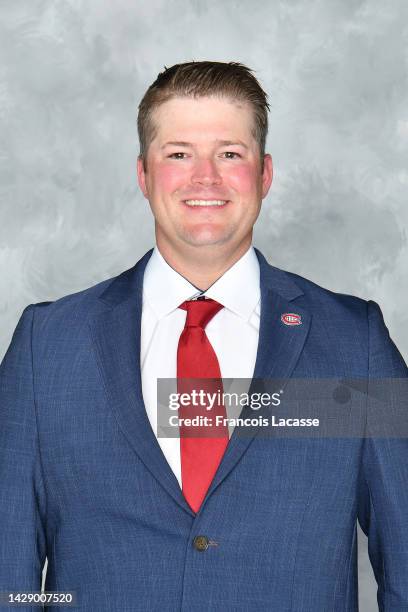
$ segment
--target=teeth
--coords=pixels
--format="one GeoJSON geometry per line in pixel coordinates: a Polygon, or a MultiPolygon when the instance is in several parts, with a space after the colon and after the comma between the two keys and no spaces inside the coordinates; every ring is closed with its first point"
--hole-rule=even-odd
{"type": "Polygon", "coordinates": [[[185,203],[190,206],[220,206],[224,205],[227,201],[221,200],[186,200],[185,203]]]}

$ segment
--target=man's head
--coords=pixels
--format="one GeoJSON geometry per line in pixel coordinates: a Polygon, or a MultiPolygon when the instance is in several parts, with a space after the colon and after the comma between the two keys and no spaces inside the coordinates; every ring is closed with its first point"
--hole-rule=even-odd
{"type": "Polygon", "coordinates": [[[139,106],[138,126],[140,142],[140,154],[138,162],[139,185],[149,201],[156,221],[156,240],[163,255],[171,249],[185,256],[191,247],[221,247],[226,253],[246,250],[250,245],[253,225],[259,213],[262,199],[266,196],[272,179],[272,160],[264,151],[267,132],[267,97],[249,68],[237,63],[205,62],[189,62],[166,69],[148,89],[139,106]]]}

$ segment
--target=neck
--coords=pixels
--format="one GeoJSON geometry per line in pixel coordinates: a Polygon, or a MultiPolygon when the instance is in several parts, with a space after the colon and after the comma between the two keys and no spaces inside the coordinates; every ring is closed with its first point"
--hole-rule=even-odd
{"type": "Polygon", "coordinates": [[[230,246],[226,248],[225,245],[217,246],[212,245],[196,247],[188,245],[183,246],[182,250],[175,249],[173,244],[171,247],[164,241],[157,239],[157,246],[162,256],[171,267],[197,288],[205,291],[242,257],[251,246],[252,234],[232,251],[230,246]]]}

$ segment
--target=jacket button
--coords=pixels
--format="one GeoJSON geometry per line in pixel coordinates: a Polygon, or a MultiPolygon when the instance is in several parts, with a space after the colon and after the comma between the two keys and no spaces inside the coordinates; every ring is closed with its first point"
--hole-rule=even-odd
{"type": "Polygon", "coordinates": [[[193,545],[196,550],[202,552],[207,550],[209,546],[209,541],[208,537],[201,535],[197,535],[193,540],[193,545]]]}

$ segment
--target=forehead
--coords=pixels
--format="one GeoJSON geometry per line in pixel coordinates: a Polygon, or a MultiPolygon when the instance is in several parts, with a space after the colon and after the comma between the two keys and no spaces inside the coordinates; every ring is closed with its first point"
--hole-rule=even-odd
{"type": "Polygon", "coordinates": [[[254,123],[253,110],[248,102],[237,102],[225,97],[210,96],[197,98],[185,97],[175,97],[165,102],[153,111],[152,118],[155,131],[155,139],[161,143],[168,140],[184,140],[191,139],[195,142],[213,140],[230,140],[234,138],[239,138],[249,142],[254,139],[254,123]]]}

